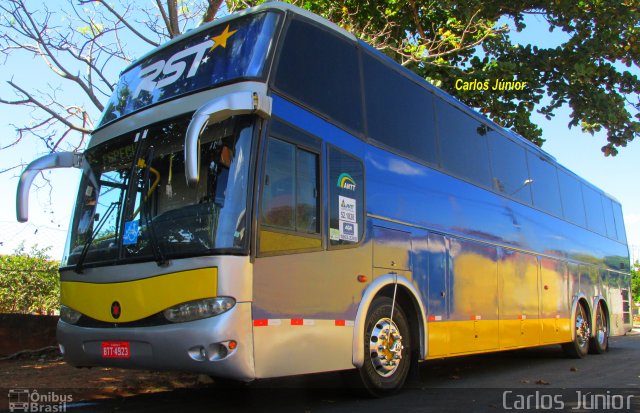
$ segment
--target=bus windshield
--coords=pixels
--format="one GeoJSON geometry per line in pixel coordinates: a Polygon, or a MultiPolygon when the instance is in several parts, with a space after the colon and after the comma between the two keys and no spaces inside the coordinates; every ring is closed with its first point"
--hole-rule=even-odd
{"type": "Polygon", "coordinates": [[[280,15],[274,12],[265,12],[235,19],[215,25],[170,45],[143,59],[123,73],[104,111],[99,128],[128,114],[155,104],[190,93],[218,86],[232,81],[252,79],[264,79],[268,66],[268,58],[280,15]]]}
{"type": "Polygon", "coordinates": [[[84,265],[106,265],[123,260],[156,260],[159,264],[170,258],[201,255],[219,252],[243,253],[247,248],[246,217],[252,126],[247,117],[237,117],[208,127],[202,132],[200,152],[201,160],[200,179],[197,185],[190,187],[186,184],[184,169],[184,138],[191,116],[189,115],[156,124],[111,140],[88,150],[85,155],[99,184],[97,189],[85,177],[81,184],[70,236],[63,264],[80,268],[84,265]]]}

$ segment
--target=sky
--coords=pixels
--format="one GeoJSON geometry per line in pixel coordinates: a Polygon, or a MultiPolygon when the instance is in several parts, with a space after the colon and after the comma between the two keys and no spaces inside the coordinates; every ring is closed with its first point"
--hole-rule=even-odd
{"type": "MultiPolygon", "coordinates": [[[[622,203],[630,251],[634,259],[640,259],[640,192],[637,188],[637,182],[640,175],[640,141],[633,141],[615,157],[604,157],[600,149],[606,141],[606,133],[585,134],[578,128],[568,129],[570,111],[564,106],[550,122],[540,115],[534,115],[534,121],[542,127],[545,143],[542,148],[555,157],[559,162],[617,199],[622,203]]],[[[62,257],[79,178],[79,171],[58,169],[45,173],[51,180],[51,187],[31,191],[28,223],[22,225],[16,221],[15,200],[19,169],[0,174],[0,186],[5,194],[0,203],[0,254],[11,254],[22,242],[28,249],[36,243],[40,248],[50,247],[49,254],[54,260],[62,257]]],[[[12,98],[5,81],[12,79],[18,83],[34,86],[58,82],[40,62],[18,56],[12,56],[5,63],[1,61],[0,94],[3,98],[12,98]]],[[[513,38],[521,44],[534,43],[540,46],[557,46],[562,40],[562,33],[549,33],[546,24],[540,17],[527,16],[527,28],[523,33],[513,34],[513,38]]],[[[15,137],[15,129],[11,124],[22,125],[29,122],[32,117],[28,110],[0,105],[0,147],[12,142],[15,137]]],[[[0,170],[13,166],[22,161],[29,162],[43,154],[41,146],[22,144],[0,151],[0,170]]],[[[43,184],[43,180],[37,179],[36,183],[43,184]]],[[[149,50],[140,50],[139,55],[149,50]]],[[[83,99],[79,93],[78,102],[83,99]]],[[[636,67],[635,73],[640,74],[636,67]]]]}

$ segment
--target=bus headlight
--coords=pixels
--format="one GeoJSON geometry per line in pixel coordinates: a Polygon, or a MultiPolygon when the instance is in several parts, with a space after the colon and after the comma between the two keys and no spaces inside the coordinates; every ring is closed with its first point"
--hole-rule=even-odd
{"type": "Polygon", "coordinates": [[[81,313],[61,304],[60,312],[60,316],[61,320],[67,323],[72,324],[76,324],[79,320],[82,315],[81,313]]]}
{"type": "Polygon", "coordinates": [[[180,304],[164,310],[163,314],[167,320],[174,323],[192,321],[222,314],[232,308],[235,304],[235,300],[230,297],[217,297],[215,298],[202,299],[180,304]]]}

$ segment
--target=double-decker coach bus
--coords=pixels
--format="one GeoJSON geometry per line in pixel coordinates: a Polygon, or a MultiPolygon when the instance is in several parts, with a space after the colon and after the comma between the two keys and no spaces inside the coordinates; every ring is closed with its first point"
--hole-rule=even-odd
{"type": "Polygon", "coordinates": [[[631,329],[629,259],[620,203],[563,167],[541,149],[492,122],[394,62],[344,30],[318,16],[286,4],[270,3],[209,23],[171,41],[134,62],[123,74],[84,153],[54,153],[32,162],[23,173],[18,190],[18,220],[27,220],[29,187],[35,175],[44,168],[77,167],[83,172],[60,273],[62,309],[57,335],[64,358],[71,365],[184,370],[244,381],[262,378],[358,368],[364,386],[376,395],[398,390],[417,361],[558,343],[573,357],[606,351],[609,337],[631,329]]]}

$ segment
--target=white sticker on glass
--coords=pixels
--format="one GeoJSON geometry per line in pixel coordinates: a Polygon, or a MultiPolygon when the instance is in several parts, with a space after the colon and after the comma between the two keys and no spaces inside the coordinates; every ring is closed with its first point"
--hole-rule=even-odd
{"type": "Polygon", "coordinates": [[[342,221],[352,222],[356,222],[356,199],[340,196],[339,197],[339,220],[342,221]]]}
{"type": "Polygon", "coordinates": [[[341,220],[339,221],[340,233],[340,239],[343,240],[353,242],[358,242],[358,224],[353,222],[345,221],[341,220]]]}

